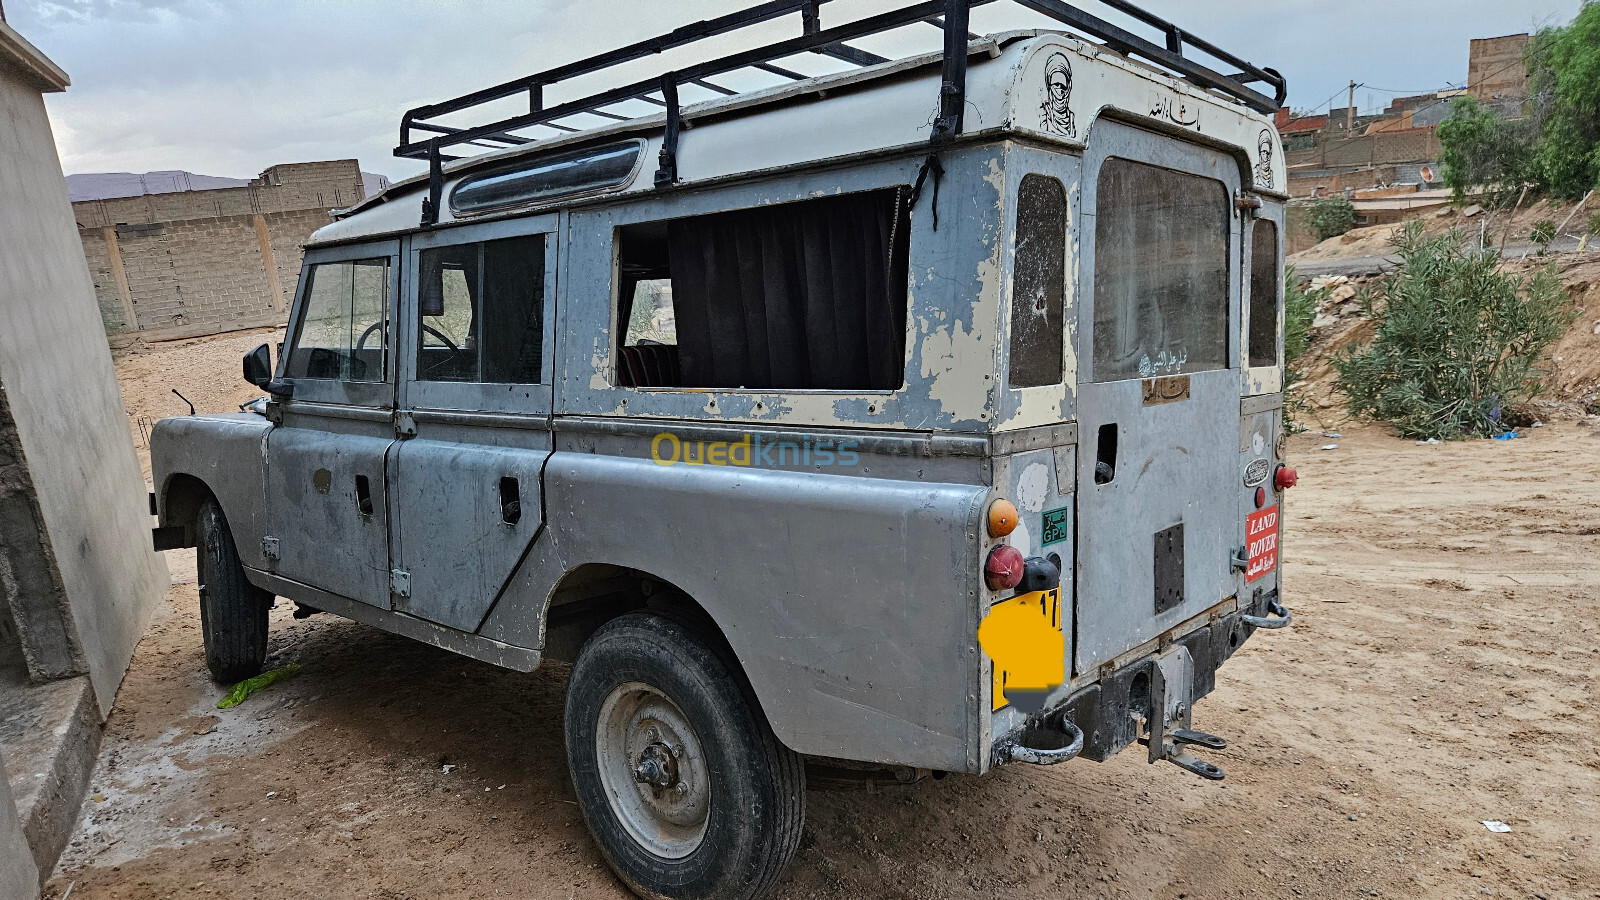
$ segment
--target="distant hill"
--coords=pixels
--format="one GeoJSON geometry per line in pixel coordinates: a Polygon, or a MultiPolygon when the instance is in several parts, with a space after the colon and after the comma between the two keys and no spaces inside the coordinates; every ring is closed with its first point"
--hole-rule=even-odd
{"type": "MultiPolygon", "coordinates": [[[[202,175],[180,170],[164,170],[144,173],[91,173],[68,175],[66,179],[71,201],[96,200],[247,186],[249,179],[202,175]]],[[[389,185],[389,178],[378,174],[363,172],[362,177],[366,196],[370,197],[389,185]]]]}

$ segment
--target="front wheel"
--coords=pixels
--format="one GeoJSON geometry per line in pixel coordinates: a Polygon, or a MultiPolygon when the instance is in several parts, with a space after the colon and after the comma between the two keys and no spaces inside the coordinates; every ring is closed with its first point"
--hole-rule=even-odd
{"type": "Polygon", "coordinates": [[[720,643],[692,618],[635,612],[606,623],[586,642],[573,667],[566,699],[565,732],[569,764],[579,806],[598,847],[623,881],[641,896],[674,900],[751,900],[774,885],[798,846],[804,817],[805,779],[802,758],[779,743],[732,660],[714,648],[720,643]]]}
{"type": "Polygon", "coordinates": [[[246,578],[228,522],[216,499],[208,499],[201,507],[196,520],[198,574],[201,620],[206,660],[214,680],[230,685],[260,673],[266,657],[268,640],[268,615],[273,599],[271,594],[252,585],[246,578]]]}

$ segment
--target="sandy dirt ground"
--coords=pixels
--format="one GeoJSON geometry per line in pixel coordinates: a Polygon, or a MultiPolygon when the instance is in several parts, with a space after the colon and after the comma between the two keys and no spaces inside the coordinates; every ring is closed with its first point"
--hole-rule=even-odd
{"type": "MultiPolygon", "coordinates": [[[[1600,422],[1582,419],[1530,430],[1525,439],[1417,445],[1370,426],[1290,440],[1303,483],[1290,494],[1284,541],[1286,598],[1297,616],[1291,629],[1258,635],[1221,671],[1217,690],[1197,708],[1196,726],[1229,738],[1229,750],[1206,754],[1229,773],[1215,784],[1128,751],[1108,763],[1006,768],[986,777],[810,792],[807,830],[778,898],[1301,897],[1600,898],[1600,422]],[[1491,833],[1483,820],[1506,822],[1510,833],[1491,833]]],[[[162,604],[118,698],[78,830],[44,897],[105,898],[627,898],[601,861],[573,805],[560,734],[565,667],[516,675],[325,615],[296,622],[287,603],[274,612],[270,665],[299,662],[304,672],[228,711],[214,708],[223,691],[205,676],[190,550],[172,559],[177,583],[162,604]]],[[[165,391],[177,386],[204,408],[222,409],[253,392],[236,387],[238,356],[264,337],[243,335],[120,357],[130,408],[171,414],[165,391]]]]}

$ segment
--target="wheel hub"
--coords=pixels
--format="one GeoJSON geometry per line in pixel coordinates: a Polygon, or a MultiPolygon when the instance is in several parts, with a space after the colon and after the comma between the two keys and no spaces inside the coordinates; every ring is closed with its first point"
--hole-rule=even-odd
{"type": "Polygon", "coordinates": [[[635,780],[652,788],[658,792],[680,785],[677,759],[669,745],[658,742],[648,745],[640,755],[635,771],[635,780]]]}
{"type": "Polygon", "coordinates": [[[614,688],[600,707],[596,732],[596,761],[611,811],[630,836],[649,852],[669,860],[690,856],[702,843],[709,819],[711,796],[709,770],[702,745],[687,717],[670,698],[649,685],[632,681],[614,688]]]}

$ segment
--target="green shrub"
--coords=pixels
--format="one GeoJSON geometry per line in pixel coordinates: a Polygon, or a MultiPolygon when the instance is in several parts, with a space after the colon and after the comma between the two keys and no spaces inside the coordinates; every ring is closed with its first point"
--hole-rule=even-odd
{"type": "Polygon", "coordinates": [[[1333,360],[1352,415],[1389,422],[1404,437],[1448,439],[1499,432],[1503,408],[1539,393],[1536,365],[1541,352],[1564,331],[1575,316],[1553,268],[1522,278],[1497,271],[1497,253],[1472,249],[1459,231],[1427,238],[1420,222],[1407,222],[1395,240],[1401,264],[1380,280],[1369,314],[1378,327],[1372,343],[1347,349],[1333,360]]]}
{"type": "Polygon", "coordinates": [[[1283,388],[1286,397],[1284,416],[1291,429],[1295,431],[1303,430],[1296,425],[1307,404],[1301,396],[1290,394],[1291,389],[1301,381],[1302,374],[1296,364],[1309,348],[1311,326],[1315,316],[1318,303],[1325,291],[1312,291],[1308,282],[1298,277],[1290,265],[1285,270],[1285,320],[1283,388]]]}
{"type": "Polygon", "coordinates": [[[1540,255],[1544,255],[1556,236],[1556,223],[1548,218],[1535,223],[1530,234],[1531,241],[1538,246],[1540,255]]]}
{"type": "Polygon", "coordinates": [[[1311,291],[1308,281],[1304,281],[1296,276],[1293,266],[1285,268],[1285,360],[1291,365],[1308,350],[1310,339],[1310,328],[1315,316],[1317,303],[1324,291],[1311,291]]]}
{"type": "Polygon", "coordinates": [[[1355,209],[1352,203],[1343,196],[1337,195],[1316,200],[1311,204],[1308,225],[1320,242],[1347,233],[1355,224],[1355,209]]]}

